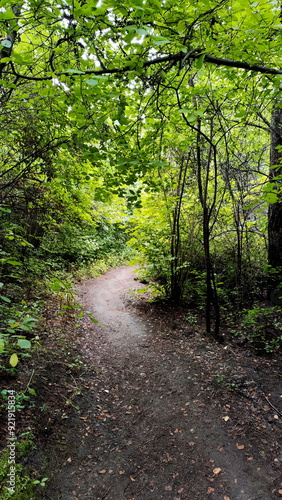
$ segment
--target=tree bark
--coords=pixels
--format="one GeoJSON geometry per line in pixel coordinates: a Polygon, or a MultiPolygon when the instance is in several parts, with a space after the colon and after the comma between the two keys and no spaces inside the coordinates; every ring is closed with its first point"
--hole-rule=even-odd
{"type": "Polygon", "coordinates": [[[268,216],[268,264],[277,271],[277,279],[282,278],[282,198],[278,188],[280,187],[281,180],[275,180],[274,178],[279,175],[282,175],[282,108],[276,105],[273,110],[272,115],[271,140],[270,163],[270,181],[273,181],[275,191],[277,189],[278,201],[269,205],[268,216]]]}

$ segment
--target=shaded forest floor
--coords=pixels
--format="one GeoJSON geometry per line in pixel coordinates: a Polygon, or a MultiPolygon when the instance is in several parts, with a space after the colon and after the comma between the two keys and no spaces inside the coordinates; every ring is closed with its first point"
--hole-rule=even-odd
{"type": "Polygon", "coordinates": [[[36,437],[37,448],[28,457],[25,464],[30,470],[40,471],[49,478],[45,490],[39,486],[36,498],[59,500],[162,500],[264,500],[282,498],[281,470],[282,466],[281,432],[282,412],[281,360],[278,356],[264,358],[247,349],[230,342],[219,345],[206,337],[200,321],[196,322],[189,310],[182,308],[176,310],[162,304],[146,302],[144,295],[135,292],[142,287],[135,279],[131,269],[125,266],[108,272],[94,280],[89,280],[79,285],[80,301],[101,323],[93,324],[86,315],[77,325],[73,320],[56,318],[54,304],[50,305],[42,350],[14,384],[19,388],[26,384],[33,370],[32,386],[38,394],[34,401],[35,408],[27,408],[17,417],[21,432],[32,430],[36,437]]]}

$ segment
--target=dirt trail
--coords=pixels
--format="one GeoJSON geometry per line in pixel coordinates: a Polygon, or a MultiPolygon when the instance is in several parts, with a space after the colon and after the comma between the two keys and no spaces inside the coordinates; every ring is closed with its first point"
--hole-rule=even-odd
{"type": "Polygon", "coordinates": [[[262,441],[249,424],[247,436],[240,428],[240,421],[236,420],[236,400],[223,401],[214,386],[214,373],[210,373],[208,357],[214,360],[214,370],[220,369],[220,364],[232,368],[237,362],[233,355],[215,344],[205,345],[199,341],[197,349],[192,342],[173,342],[162,337],[155,322],[139,314],[128,303],[128,291],[139,287],[130,268],[122,267],[108,272],[97,279],[84,282],[79,288],[82,304],[103,324],[93,324],[87,319],[82,320],[77,347],[87,367],[84,382],[84,391],[77,401],[81,409],[69,420],[60,437],[61,444],[54,457],[54,466],[57,470],[50,479],[44,499],[67,500],[162,500],[265,500],[279,498],[278,476],[281,471],[282,454],[278,455],[275,430],[272,440],[272,427],[268,429],[264,447],[274,449],[274,462],[261,453],[262,441]]]}

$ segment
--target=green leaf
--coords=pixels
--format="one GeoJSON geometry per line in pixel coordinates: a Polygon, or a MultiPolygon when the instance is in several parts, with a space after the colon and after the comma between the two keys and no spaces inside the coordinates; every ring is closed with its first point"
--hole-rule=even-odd
{"type": "Polygon", "coordinates": [[[152,36],[152,43],[155,45],[161,45],[169,43],[171,43],[170,40],[167,39],[163,37],[157,36],[152,36]]]}
{"type": "Polygon", "coordinates": [[[86,313],[91,321],[94,323],[99,323],[99,321],[94,318],[91,312],[86,312],[86,313]]]}
{"type": "Polygon", "coordinates": [[[36,391],[32,388],[28,388],[28,391],[31,395],[36,396],[37,396],[36,391]]]}
{"type": "Polygon", "coordinates": [[[273,204],[277,202],[278,201],[278,197],[277,194],[273,193],[266,193],[266,195],[264,197],[265,201],[270,204],[273,204]]]}
{"type": "Polygon", "coordinates": [[[18,342],[17,342],[20,347],[24,349],[30,349],[31,347],[31,342],[29,340],[23,339],[18,339],[18,342]]]}
{"type": "Polygon", "coordinates": [[[11,300],[7,297],[0,295],[0,298],[4,301],[8,303],[11,303],[11,300]]]}
{"type": "Polygon", "coordinates": [[[201,69],[204,63],[205,58],[205,54],[202,54],[196,61],[196,67],[199,71],[201,69]]]}
{"type": "Polygon", "coordinates": [[[66,70],[67,73],[72,74],[86,74],[84,73],[86,72],[75,69],[72,69],[70,68],[66,70]]]}
{"type": "Polygon", "coordinates": [[[84,83],[86,83],[91,86],[95,86],[99,83],[98,80],[94,79],[88,79],[84,81],[86,82],[84,83]]]}
{"type": "Polygon", "coordinates": [[[148,30],[141,28],[140,29],[136,29],[136,34],[137,32],[140,36],[144,35],[147,35],[148,34],[148,30]]]}
{"type": "Polygon", "coordinates": [[[98,323],[100,322],[93,317],[89,316],[90,320],[94,323],[98,323]]]}
{"type": "Polygon", "coordinates": [[[19,361],[18,357],[16,353],[13,353],[10,358],[9,361],[9,362],[12,367],[16,367],[19,361]]]}
{"type": "Polygon", "coordinates": [[[0,338],[0,353],[2,353],[4,351],[5,347],[5,342],[3,338],[0,338]]]}
{"type": "Polygon", "coordinates": [[[6,40],[3,40],[0,42],[3,47],[7,48],[11,48],[12,46],[12,42],[10,40],[4,39],[6,40]]]}

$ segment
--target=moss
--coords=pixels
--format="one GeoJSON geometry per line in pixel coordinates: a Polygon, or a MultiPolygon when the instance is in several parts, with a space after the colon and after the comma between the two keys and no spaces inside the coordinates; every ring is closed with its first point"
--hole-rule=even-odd
{"type": "Polygon", "coordinates": [[[0,451],[0,484],[1,482],[0,497],[1,500],[7,500],[11,499],[16,500],[25,500],[27,499],[32,500],[36,498],[36,489],[34,483],[34,479],[29,471],[22,465],[21,461],[28,456],[33,449],[35,449],[34,438],[33,434],[30,431],[21,435],[15,445],[15,460],[13,460],[13,456],[11,453],[12,447],[7,447],[0,451]]]}

